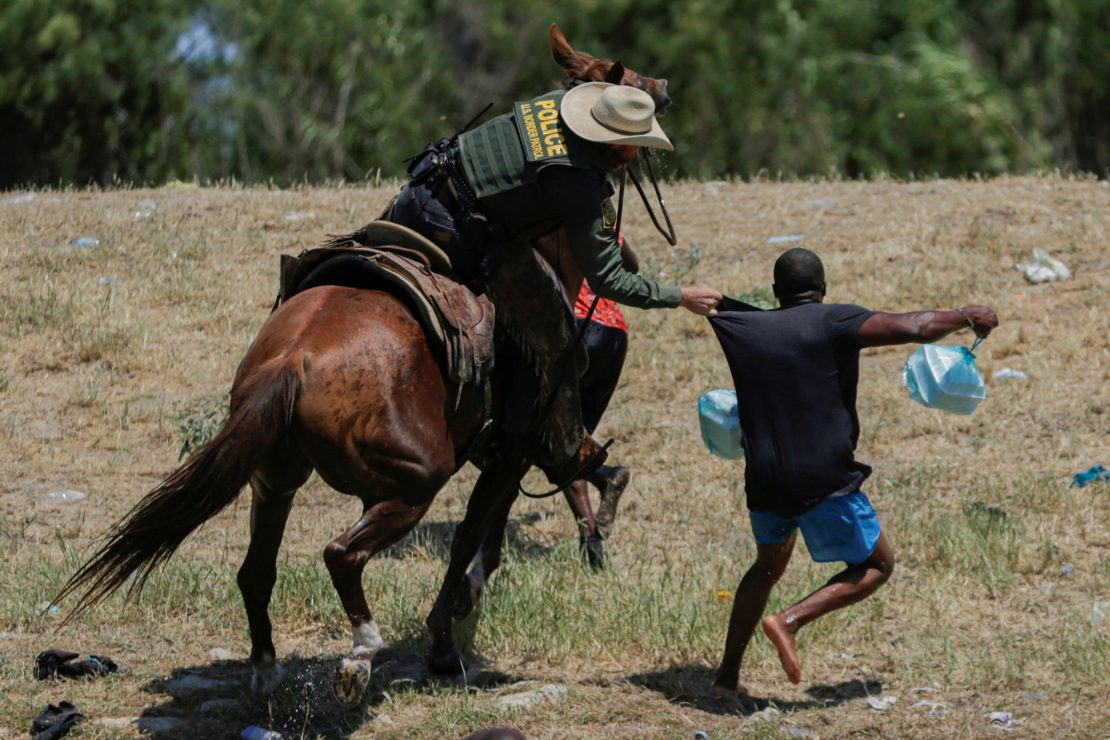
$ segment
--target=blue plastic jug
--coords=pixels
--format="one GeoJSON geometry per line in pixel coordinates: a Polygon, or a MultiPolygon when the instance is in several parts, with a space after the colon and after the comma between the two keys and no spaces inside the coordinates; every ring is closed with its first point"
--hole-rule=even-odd
{"type": "Polygon", "coordinates": [[[981,375],[975,364],[974,354],[968,348],[928,344],[921,347],[910,356],[904,366],[903,381],[911,399],[923,405],[952,413],[970,415],[985,397],[985,386],[981,375]]]}
{"type": "Polygon", "coordinates": [[[736,460],[743,458],[744,453],[742,446],[737,397],[735,391],[730,389],[715,389],[702,394],[698,402],[699,421],[703,441],[711,453],[725,459],[736,460]]]}

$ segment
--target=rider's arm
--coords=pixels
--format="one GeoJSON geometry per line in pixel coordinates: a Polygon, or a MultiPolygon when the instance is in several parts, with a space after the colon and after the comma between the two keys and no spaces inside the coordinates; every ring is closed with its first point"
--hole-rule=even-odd
{"type": "Polygon", "coordinates": [[[858,344],[867,347],[913,343],[927,343],[936,341],[960,329],[971,327],[978,336],[985,337],[998,325],[997,315],[990,307],[970,305],[960,309],[947,311],[939,310],[904,313],[875,313],[861,325],[856,337],[858,344]]]}
{"type": "Polygon", "coordinates": [[[624,266],[620,247],[615,234],[603,226],[602,202],[607,195],[604,179],[595,172],[574,167],[552,166],[540,172],[540,186],[551,207],[562,221],[574,259],[593,290],[599,295],[625,305],[642,308],[676,307],[682,304],[682,292],[678,286],[658,283],[628,271],[624,266]]]}

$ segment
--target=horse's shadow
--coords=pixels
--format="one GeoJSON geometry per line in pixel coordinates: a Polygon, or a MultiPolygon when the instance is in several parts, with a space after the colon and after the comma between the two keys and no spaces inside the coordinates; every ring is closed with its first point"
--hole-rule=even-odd
{"type": "Polygon", "coordinates": [[[629,676],[626,681],[661,694],[671,703],[696,708],[709,713],[745,717],[772,706],[783,712],[831,707],[840,705],[852,700],[882,693],[882,684],[875,679],[846,681],[836,684],[816,684],[805,690],[810,699],[792,700],[755,696],[739,697],[733,700],[716,698],[708,694],[716,673],[704,665],[677,665],[663,670],[629,676]]]}
{"type": "MultiPolygon", "coordinates": [[[[382,551],[378,557],[397,559],[416,557],[435,559],[445,563],[449,561],[452,538],[459,521],[455,520],[444,521],[423,521],[416,525],[411,532],[398,542],[382,551]]],[[[522,532],[523,525],[533,524],[542,518],[542,514],[538,512],[531,512],[523,516],[510,519],[506,526],[506,539],[505,546],[527,557],[539,557],[549,553],[555,548],[535,541],[522,532]]]]}
{"type": "Polygon", "coordinates": [[[424,664],[426,642],[413,638],[384,648],[376,657],[366,698],[357,705],[342,704],[333,694],[333,680],[340,655],[305,657],[293,654],[281,661],[287,672],[284,682],[267,698],[256,697],[249,691],[250,667],[247,661],[225,661],[177,669],[169,678],[150,681],[142,690],[158,699],[144,710],[135,726],[144,733],[160,737],[189,738],[238,738],[244,728],[253,725],[268,728],[289,736],[345,738],[387,722],[378,710],[388,697],[406,693],[424,693],[445,688],[469,692],[488,690],[510,684],[516,679],[504,673],[484,669],[481,657],[468,657],[468,674],[455,678],[433,675],[424,664]]]}

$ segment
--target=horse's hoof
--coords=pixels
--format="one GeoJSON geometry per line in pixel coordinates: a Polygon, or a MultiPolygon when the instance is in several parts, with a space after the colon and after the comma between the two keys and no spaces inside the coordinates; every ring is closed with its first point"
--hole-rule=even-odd
{"type": "Polygon", "coordinates": [[[594,535],[583,538],[580,542],[580,546],[582,551],[586,557],[593,572],[601,572],[606,567],[606,560],[603,542],[600,536],[594,535]]]}
{"type": "Polygon", "coordinates": [[[426,661],[429,669],[435,674],[449,676],[454,676],[465,674],[466,668],[461,656],[457,649],[452,648],[445,652],[436,651],[434,648],[428,653],[426,661]]]}
{"type": "Polygon", "coordinates": [[[266,697],[273,693],[286,676],[286,671],[277,662],[267,662],[253,667],[250,690],[255,696],[266,697]]]}
{"type": "Polygon", "coordinates": [[[333,690],[338,700],[342,703],[350,705],[359,703],[366,695],[369,684],[371,672],[371,665],[369,660],[344,658],[337,669],[333,682],[333,690]]]}
{"type": "Polygon", "coordinates": [[[452,610],[452,616],[455,621],[460,621],[466,618],[473,610],[480,600],[484,590],[482,585],[470,574],[466,574],[455,598],[452,610]]]}

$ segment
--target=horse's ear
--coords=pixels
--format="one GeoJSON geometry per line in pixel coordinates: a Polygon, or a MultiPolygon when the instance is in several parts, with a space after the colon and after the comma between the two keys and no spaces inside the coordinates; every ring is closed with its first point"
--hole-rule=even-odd
{"type": "Polygon", "coordinates": [[[621,84],[625,73],[625,69],[621,61],[615,61],[606,76],[606,82],[618,85],[621,84]]]}
{"type": "Polygon", "coordinates": [[[575,61],[578,55],[570,46],[556,24],[554,23],[550,26],[549,39],[549,45],[554,61],[561,67],[568,71],[575,66],[575,61]]]}

